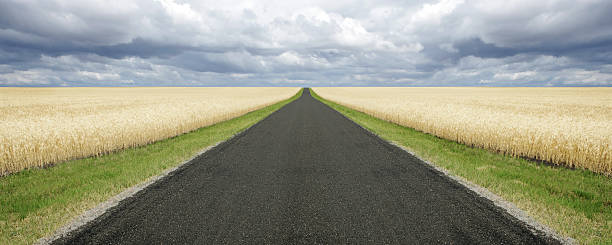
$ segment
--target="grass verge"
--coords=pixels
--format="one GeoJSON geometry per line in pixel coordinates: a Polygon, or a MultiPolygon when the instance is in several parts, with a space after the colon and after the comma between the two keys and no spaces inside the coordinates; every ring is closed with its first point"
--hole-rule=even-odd
{"type": "Polygon", "coordinates": [[[49,235],[78,215],[130,187],[162,173],[165,170],[176,166],[208,146],[223,141],[253,125],[290,102],[300,97],[302,90],[289,99],[230,120],[196,130],[192,132],[144,146],[124,150],[101,156],[69,161],[46,169],[30,169],[0,178],[0,244],[31,244],[41,237],[49,235]]]}
{"type": "Polygon", "coordinates": [[[554,229],[562,235],[571,237],[584,244],[612,244],[612,178],[585,170],[574,170],[561,167],[554,167],[523,159],[504,155],[477,148],[474,148],[382,120],[324,99],[315,94],[310,93],[316,98],[370,131],[387,140],[402,145],[420,157],[456,175],[485,188],[519,207],[540,222],[554,229]]]}

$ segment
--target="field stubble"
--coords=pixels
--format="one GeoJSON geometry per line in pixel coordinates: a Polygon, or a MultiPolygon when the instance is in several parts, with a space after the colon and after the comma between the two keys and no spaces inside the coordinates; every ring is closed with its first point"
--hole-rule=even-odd
{"type": "Polygon", "coordinates": [[[250,112],[289,98],[297,92],[299,88],[237,88],[232,88],[0,88],[0,148],[0,176],[32,167],[39,167],[67,160],[101,154],[130,147],[138,146],[178,135],[250,112]]]}
{"type": "Polygon", "coordinates": [[[541,160],[570,167],[584,168],[596,172],[612,176],[612,88],[424,88],[314,88],[315,92],[322,97],[348,107],[391,122],[450,140],[507,154],[541,160]]]}

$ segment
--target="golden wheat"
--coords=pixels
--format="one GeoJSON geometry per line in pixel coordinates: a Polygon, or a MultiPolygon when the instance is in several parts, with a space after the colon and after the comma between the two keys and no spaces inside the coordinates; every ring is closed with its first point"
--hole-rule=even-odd
{"type": "Polygon", "coordinates": [[[168,138],[241,115],[291,97],[297,92],[298,88],[0,88],[0,175],[18,171],[33,166],[43,166],[47,164],[104,153],[128,147],[137,146],[168,138]]]}
{"type": "Polygon", "coordinates": [[[314,88],[315,92],[324,98],[379,118],[447,139],[512,155],[537,159],[572,167],[583,168],[608,175],[612,175],[612,88],[314,88]]]}

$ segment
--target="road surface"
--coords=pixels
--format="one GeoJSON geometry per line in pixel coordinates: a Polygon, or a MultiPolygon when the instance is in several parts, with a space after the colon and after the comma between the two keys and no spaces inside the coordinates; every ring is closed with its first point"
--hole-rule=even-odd
{"type": "Polygon", "coordinates": [[[520,222],[485,199],[436,171],[416,158],[369,133],[337,112],[311,97],[306,89],[302,97],[286,106],[243,133],[200,156],[170,176],[148,187],[82,228],[55,242],[57,244],[141,244],[217,244],[260,243],[287,244],[391,243],[516,244],[556,243],[556,241],[532,233],[520,222]]]}

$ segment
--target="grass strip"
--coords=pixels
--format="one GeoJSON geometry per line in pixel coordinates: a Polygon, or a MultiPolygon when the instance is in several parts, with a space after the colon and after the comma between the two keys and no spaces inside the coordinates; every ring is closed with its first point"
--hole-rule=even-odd
{"type": "Polygon", "coordinates": [[[227,139],[253,125],[290,102],[300,97],[301,91],[291,98],[233,119],[202,128],[195,131],[141,147],[132,148],[101,156],[69,161],[44,169],[30,169],[0,178],[0,244],[31,244],[40,238],[51,234],[57,229],[85,211],[131,187],[163,172],[167,169],[174,167],[193,156],[206,147],[227,139]]]}
{"type": "Polygon", "coordinates": [[[447,170],[453,174],[485,188],[519,207],[540,222],[554,229],[562,235],[576,239],[582,244],[612,244],[612,178],[586,170],[575,170],[547,165],[532,161],[492,152],[483,149],[471,147],[382,120],[324,99],[312,92],[314,97],[386,140],[397,143],[409,149],[421,158],[447,170]]]}

